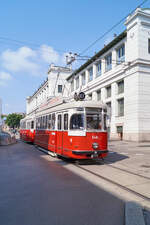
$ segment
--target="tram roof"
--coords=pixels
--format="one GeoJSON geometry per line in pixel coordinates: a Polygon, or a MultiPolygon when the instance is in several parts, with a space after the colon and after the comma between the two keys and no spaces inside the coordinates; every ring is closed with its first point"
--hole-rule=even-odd
{"type": "Polygon", "coordinates": [[[38,111],[37,114],[39,116],[43,114],[49,114],[47,113],[57,112],[64,111],[69,109],[80,108],[107,108],[105,107],[107,106],[99,101],[74,101],[67,103],[63,103],[59,105],[52,107],[48,106],[38,111]]]}

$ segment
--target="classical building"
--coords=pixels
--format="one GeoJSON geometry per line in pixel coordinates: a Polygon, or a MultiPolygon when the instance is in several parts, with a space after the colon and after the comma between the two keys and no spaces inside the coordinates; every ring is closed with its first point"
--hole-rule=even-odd
{"type": "Polygon", "coordinates": [[[69,76],[66,80],[70,83],[71,91],[71,95],[73,96],[75,92],[83,91],[87,95],[93,100],[99,100],[107,104],[109,116],[108,124],[110,131],[110,138],[113,139],[123,138],[124,140],[141,141],[150,141],[150,9],[144,9],[138,8],[134,13],[127,17],[125,24],[126,26],[126,30],[118,36],[116,37],[107,45],[83,65],[69,76]]]}
{"type": "Polygon", "coordinates": [[[63,96],[63,98],[64,98],[68,97],[69,91],[67,87],[67,84],[66,79],[72,72],[72,70],[68,68],[64,67],[56,66],[53,64],[51,64],[50,68],[49,68],[47,80],[43,82],[40,87],[36,90],[34,94],[26,99],[26,112],[27,116],[34,116],[34,114],[39,107],[41,107],[46,104],[50,104],[53,102],[51,101],[54,97],[63,96]]]}

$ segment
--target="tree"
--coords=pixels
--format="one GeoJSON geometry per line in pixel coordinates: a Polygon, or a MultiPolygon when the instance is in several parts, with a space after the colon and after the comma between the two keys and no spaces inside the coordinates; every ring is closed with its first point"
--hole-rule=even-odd
{"type": "Polygon", "coordinates": [[[22,115],[14,113],[10,114],[7,116],[7,118],[5,122],[9,127],[14,129],[15,128],[19,127],[20,125],[20,120],[24,117],[22,115]]]}

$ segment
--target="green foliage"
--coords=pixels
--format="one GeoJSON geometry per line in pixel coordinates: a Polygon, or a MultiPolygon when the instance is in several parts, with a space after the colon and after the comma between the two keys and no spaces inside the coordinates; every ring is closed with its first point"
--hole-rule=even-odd
{"type": "Polygon", "coordinates": [[[14,113],[10,114],[7,116],[7,118],[5,122],[9,127],[14,129],[15,128],[19,127],[20,125],[20,121],[23,117],[24,116],[14,113]]]}

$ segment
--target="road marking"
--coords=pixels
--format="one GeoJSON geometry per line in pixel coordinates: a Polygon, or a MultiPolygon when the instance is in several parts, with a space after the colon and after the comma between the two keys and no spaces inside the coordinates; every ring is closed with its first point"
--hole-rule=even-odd
{"type": "Polygon", "coordinates": [[[141,153],[136,153],[135,155],[140,156],[145,155],[141,153]]]}

